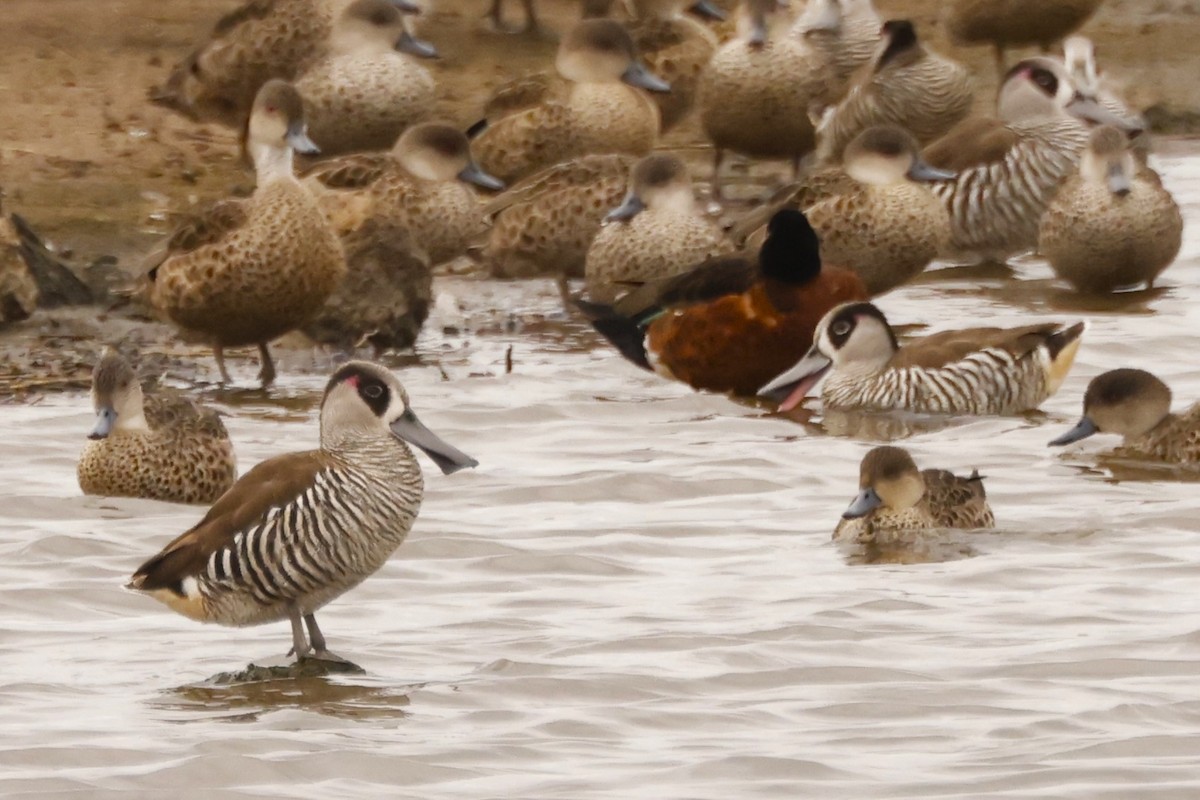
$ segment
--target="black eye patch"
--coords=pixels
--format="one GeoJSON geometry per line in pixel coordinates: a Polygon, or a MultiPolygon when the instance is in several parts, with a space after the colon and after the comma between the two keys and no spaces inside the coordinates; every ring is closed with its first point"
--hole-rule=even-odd
{"type": "Polygon", "coordinates": [[[376,378],[370,377],[363,377],[358,384],[358,394],[377,416],[382,416],[386,411],[390,402],[389,392],[387,386],[376,378]]]}

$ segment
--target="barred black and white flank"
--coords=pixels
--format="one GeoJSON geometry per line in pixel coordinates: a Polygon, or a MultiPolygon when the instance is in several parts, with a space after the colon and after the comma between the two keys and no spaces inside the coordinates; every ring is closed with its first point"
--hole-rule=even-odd
{"type": "Polygon", "coordinates": [[[1020,62],[1010,70],[1001,88],[997,108],[999,119],[968,119],[925,150],[925,157],[933,166],[958,171],[957,179],[934,185],[934,192],[945,205],[952,221],[951,255],[967,254],[1000,260],[1036,247],[1041,216],[1058,187],[1076,170],[1092,124],[1111,124],[1130,134],[1137,129],[1133,117],[1119,117],[1077,90],[1060,60],[1040,56],[1020,62]]]}
{"type": "Polygon", "coordinates": [[[331,658],[314,617],[315,611],[376,572],[404,540],[418,513],[423,494],[423,477],[409,444],[422,448],[446,474],[477,463],[446,443],[422,425],[411,410],[404,389],[388,369],[366,362],[350,362],[337,370],[327,385],[321,409],[321,449],[275,457],[253,468],[214,504],[203,520],[138,569],[128,587],[156,598],[181,614],[203,622],[244,627],[288,618],[292,622],[294,654],[331,658]]]}
{"type": "Polygon", "coordinates": [[[1012,329],[980,328],[949,331],[925,337],[901,347],[884,315],[871,303],[850,303],[831,310],[816,328],[812,350],[795,366],[764,387],[760,393],[780,401],[780,410],[793,409],[828,371],[821,393],[825,407],[878,410],[904,410],[922,413],[990,415],[1016,414],[1035,408],[1057,391],[1073,362],[1085,325],[1081,322],[1069,326],[1047,323],[1012,329]]]}

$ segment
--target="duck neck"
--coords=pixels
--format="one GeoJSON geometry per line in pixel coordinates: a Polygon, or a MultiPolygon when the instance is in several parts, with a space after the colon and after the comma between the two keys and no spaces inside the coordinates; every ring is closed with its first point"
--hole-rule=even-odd
{"type": "Polygon", "coordinates": [[[251,144],[251,153],[255,167],[258,186],[262,186],[281,179],[295,180],[292,149],[286,146],[282,147],[263,144],[251,144]]]}

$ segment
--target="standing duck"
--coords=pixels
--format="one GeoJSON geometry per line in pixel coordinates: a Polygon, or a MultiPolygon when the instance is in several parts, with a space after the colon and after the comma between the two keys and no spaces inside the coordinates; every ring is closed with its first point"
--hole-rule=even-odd
{"type": "MultiPolygon", "coordinates": [[[[261,86],[271,79],[293,80],[305,70],[328,55],[334,26],[334,3],[329,0],[248,0],[227,14],[217,22],[209,38],[173,69],[164,86],[152,92],[151,100],[197,119],[216,121],[235,127],[243,123],[261,86]]],[[[403,13],[417,13],[420,9],[409,0],[389,0],[403,13]]]]}
{"type": "Polygon", "coordinates": [[[407,394],[393,374],[378,364],[355,361],[340,366],[327,384],[320,410],[320,449],[277,456],[255,466],[211,507],[203,519],[136,570],[127,587],[153,598],[192,620],[238,627],[290,620],[296,661],[310,656],[335,661],[315,620],[315,612],[376,572],[402,543],[417,516],[423,496],[422,471],[409,445],[419,447],[447,474],[478,464],[424,427],[410,408],[407,394]]]}
{"type": "Polygon", "coordinates": [[[906,20],[890,20],[883,24],[883,41],[870,72],[862,76],[844,99],[825,116],[817,130],[819,160],[838,161],[846,145],[863,130],[873,125],[894,124],[909,131],[923,145],[943,135],[969,114],[974,101],[970,76],[963,66],[929,51],[918,41],[913,23],[906,20]]]}
{"type": "Polygon", "coordinates": [[[778,0],[745,0],[739,19],[739,36],[719,48],[700,77],[697,101],[703,131],[714,147],[712,190],[714,201],[722,198],[721,170],[727,150],[755,158],[791,160],[794,174],[798,172],[801,159],[813,150],[815,142],[810,112],[827,98],[838,81],[825,55],[788,32],[778,0]]]}
{"type": "Polygon", "coordinates": [[[861,67],[875,59],[880,38],[881,20],[871,0],[809,0],[804,11],[791,27],[790,35],[795,38],[808,41],[811,46],[824,52],[836,79],[836,88],[828,99],[832,101],[838,100],[861,67]]]}
{"type": "Polygon", "coordinates": [[[587,156],[558,164],[525,179],[484,207],[484,217],[494,220],[481,256],[494,277],[515,278],[549,275],[558,277],[583,275],[589,246],[597,234],[608,211],[619,204],[626,193],[629,173],[636,162],[630,156],[612,154],[587,156]]]}
{"type": "Polygon", "coordinates": [[[897,410],[931,414],[1009,415],[1032,410],[1057,391],[1073,363],[1086,324],[1045,323],[1012,329],[978,328],[941,332],[901,345],[881,311],[871,303],[849,303],[830,310],[817,327],[812,348],[797,364],[764,386],[758,394],[780,400],[779,411],[794,409],[823,376],[821,395],[825,407],[879,411],[897,410]]]}
{"type": "Polygon", "coordinates": [[[378,350],[412,346],[428,313],[432,295],[432,267],[466,253],[469,245],[486,231],[481,201],[468,184],[495,191],[504,185],[481,170],[473,161],[467,136],[447,123],[421,123],[406,130],[390,153],[352,155],[319,164],[304,175],[346,252],[348,275],[339,288],[303,330],[316,341],[348,348],[366,340],[378,350]]]}
{"type": "Polygon", "coordinates": [[[871,297],[904,284],[921,272],[945,247],[950,235],[950,219],[943,205],[924,183],[955,178],[955,173],[930,167],[922,159],[916,142],[909,133],[892,125],[872,126],[857,136],[845,150],[842,168],[825,168],[786,191],[781,191],[763,209],[750,212],[729,233],[735,242],[747,237],[752,242],[760,239],[762,228],[751,232],[766,215],[784,206],[803,209],[821,239],[822,258],[853,270],[861,277],[871,297]]]}
{"type": "Polygon", "coordinates": [[[437,54],[428,44],[414,39],[406,28],[404,16],[390,0],[354,0],[339,16],[332,33],[330,54],[306,70],[294,84],[304,100],[310,135],[325,156],[341,153],[390,148],[405,128],[432,114],[436,100],[436,87],[431,73],[410,57],[431,57],[437,54]]]}
{"type": "Polygon", "coordinates": [[[77,466],[77,478],[84,494],[143,498],[178,503],[212,503],[233,485],[238,473],[232,444],[218,414],[176,394],[158,393],[145,396],[131,364],[112,348],[107,348],[93,370],[91,396],[97,419],[77,466]]]}
{"type": "Polygon", "coordinates": [[[1124,368],[1105,372],[1090,381],[1083,400],[1084,414],[1074,428],[1050,442],[1050,446],[1061,446],[1101,433],[1121,435],[1125,440],[1116,453],[1171,463],[1184,464],[1200,464],[1200,403],[1193,404],[1188,410],[1180,414],[1170,413],[1172,394],[1166,383],[1145,370],[1124,368]]]}
{"type": "Polygon", "coordinates": [[[548,99],[493,121],[474,139],[473,147],[484,170],[509,183],[558,163],[587,154],[624,153],[638,156],[648,154],[658,139],[660,124],[657,108],[642,90],[665,92],[671,87],[652,73],[640,61],[629,33],[615,20],[595,19],[579,22],[561,42],[556,59],[557,71],[573,85],[565,101],[548,99]]]}
{"type": "Polygon", "coordinates": [[[1054,196],[1041,220],[1039,250],[1057,274],[1082,292],[1107,292],[1140,284],[1152,287],[1156,277],[1173,262],[1182,245],[1183,220],[1180,209],[1151,167],[1139,165],[1126,136],[1111,126],[1102,126],[1092,131],[1077,174],[1071,177],[1054,196]]]}
{"type": "Polygon", "coordinates": [[[700,75],[719,46],[718,39],[709,29],[685,13],[689,0],[631,0],[635,18],[627,25],[638,52],[652,71],[671,85],[670,93],[653,93],[652,98],[659,110],[663,133],[674,127],[690,113],[694,105],[700,75]]]}
{"type": "Polygon", "coordinates": [[[1040,219],[1052,195],[1075,169],[1092,125],[1108,123],[1130,132],[1136,131],[1094,101],[1079,94],[1071,83],[1063,64],[1055,59],[1040,57],[1019,62],[1005,78],[998,100],[999,119],[968,118],[926,149],[923,156],[933,166],[957,171],[957,179],[934,185],[934,191],[946,206],[952,220],[951,254],[1001,260],[1036,247],[1040,219]]]}
{"type": "Polygon", "coordinates": [[[951,38],[955,43],[966,45],[992,44],[994,50],[998,75],[1005,75],[1005,49],[1014,46],[1039,45],[1045,53],[1054,44],[1080,27],[1095,13],[1104,0],[952,0],[944,5],[945,12],[943,20],[951,38]]]}
{"type": "Polygon", "coordinates": [[[701,214],[694,199],[691,179],[683,162],[674,155],[654,154],[644,158],[634,167],[629,182],[630,188],[623,203],[605,216],[605,225],[596,236],[587,252],[585,271],[589,298],[598,302],[613,302],[622,284],[653,281],[672,276],[697,263],[730,250],[722,231],[707,217],[701,214]]]}
{"type": "Polygon", "coordinates": [[[860,491],[843,515],[833,534],[833,540],[863,543],[878,543],[935,529],[977,529],[994,527],[994,517],[987,501],[982,479],[976,471],[967,479],[941,469],[919,470],[907,449],[891,446],[880,446],[869,451],[860,464],[860,491]]]}
{"type": "Polygon", "coordinates": [[[866,297],[862,283],[852,272],[822,264],[817,236],[802,212],[785,208],[772,218],[766,239],[756,258],[746,253],[712,259],[688,272],[638,288],[611,307],[592,303],[579,303],[598,331],[611,341],[624,356],[639,366],[703,390],[752,396],[759,386],[810,346],[815,324],[826,310],[845,301],[866,297]]]}
{"type": "Polygon", "coordinates": [[[265,387],[275,379],[275,369],[266,343],[306,322],[335,290],[346,272],[343,250],[310,191],[293,174],[293,149],[315,153],[316,147],[306,135],[302,101],[294,86],[282,81],[269,81],[259,92],[246,127],[245,142],[257,171],[257,189],[248,200],[223,200],[175,232],[168,242],[166,256],[149,272],[151,304],[178,326],[212,344],[222,380],[230,382],[223,358],[224,348],[257,344],[263,361],[260,377],[265,387]]]}

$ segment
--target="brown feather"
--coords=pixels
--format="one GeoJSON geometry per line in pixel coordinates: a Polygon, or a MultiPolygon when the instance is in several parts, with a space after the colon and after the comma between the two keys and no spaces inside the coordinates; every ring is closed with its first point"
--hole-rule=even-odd
{"type": "Polygon", "coordinates": [[[130,583],[131,588],[149,592],[165,588],[181,595],[183,580],[203,570],[210,556],[231,542],[237,534],[258,524],[271,509],[288,505],[314,484],[316,476],[321,469],[330,466],[330,456],[319,450],[281,455],[260,463],[235,483],[210,509],[199,523],[178,537],[136,571],[130,583]]]}
{"type": "Polygon", "coordinates": [[[389,153],[361,153],[319,163],[300,174],[302,178],[311,178],[330,189],[360,189],[369,186],[385,174],[395,161],[389,153]]]}
{"type": "Polygon", "coordinates": [[[929,145],[923,152],[924,161],[936,167],[960,172],[978,166],[1002,161],[1019,140],[1017,134],[1000,120],[986,117],[974,117],[965,120],[954,127],[940,139],[929,145]]]}
{"type": "Polygon", "coordinates": [[[1012,329],[996,328],[973,328],[941,332],[904,344],[893,356],[889,364],[890,369],[909,367],[939,368],[986,348],[1002,348],[1019,357],[1033,351],[1063,327],[1057,323],[1044,323],[1012,329]]]}

